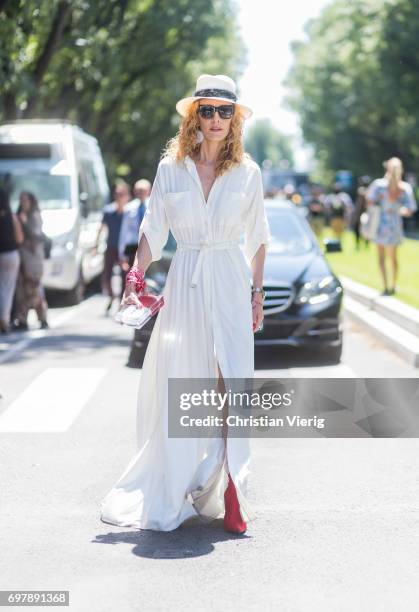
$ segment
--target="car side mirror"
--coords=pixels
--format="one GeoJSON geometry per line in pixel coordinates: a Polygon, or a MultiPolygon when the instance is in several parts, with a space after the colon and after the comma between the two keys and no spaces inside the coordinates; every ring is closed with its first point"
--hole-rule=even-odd
{"type": "Polygon", "coordinates": [[[324,243],[326,253],[341,252],[342,252],[342,246],[340,240],[331,238],[327,238],[323,240],[323,245],[324,243]]]}

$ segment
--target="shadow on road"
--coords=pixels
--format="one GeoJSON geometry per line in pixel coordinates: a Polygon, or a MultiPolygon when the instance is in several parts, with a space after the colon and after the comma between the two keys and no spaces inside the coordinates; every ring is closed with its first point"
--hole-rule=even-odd
{"type": "Polygon", "coordinates": [[[284,345],[275,347],[269,346],[263,347],[259,346],[255,347],[255,370],[274,369],[282,369],[300,367],[307,367],[327,365],[336,365],[336,361],[320,351],[311,350],[298,348],[284,345]]]}
{"type": "Polygon", "coordinates": [[[214,551],[214,543],[221,542],[233,539],[247,539],[251,536],[246,534],[240,535],[230,534],[223,529],[223,519],[217,519],[206,524],[197,517],[193,517],[174,530],[169,532],[146,530],[139,530],[105,534],[96,536],[92,543],[107,544],[133,544],[132,553],[140,557],[152,559],[177,559],[203,556],[214,551]]]}
{"type": "MultiPolygon", "coordinates": [[[[130,344],[130,340],[122,338],[117,335],[102,335],[94,334],[90,335],[86,334],[64,333],[60,330],[55,332],[48,330],[48,334],[36,339],[22,349],[10,356],[7,363],[15,363],[38,358],[45,352],[51,357],[59,358],[64,360],[68,360],[70,354],[73,361],[77,361],[79,355],[85,356],[91,352],[93,358],[95,358],[98,350],[113,347],[126,347],[128,351],[130,344]]],[[[10,338],[13,340],[24,340],[26,336],[24,334],[10,338]]]]}

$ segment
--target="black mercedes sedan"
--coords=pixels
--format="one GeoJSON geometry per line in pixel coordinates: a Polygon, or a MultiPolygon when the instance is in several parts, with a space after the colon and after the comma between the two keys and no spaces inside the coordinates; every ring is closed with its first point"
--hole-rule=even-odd
{"type": "MultiPolygon", "coordinates": [[[[336,362],[340,360],[342,349],[342,326],[340,316],[343,292],[341,284],[330,268],[302,210],[289,201],[276,199],[266,199],[265,203],[272,239],[265,261],[263,285],[266,293],[264,305],[264,319],[262,329],[255,333],[255,345],[288,345],[308,349],[321,350],[326,358],[336,362]]],[[[170,233],[169,239],[163,251],[162,259],[151,264],[147,271],[146,278],[149,292],[162,293],[171,260],[177,244],[170,233]]],[[[131,357],[136,353],[135,347],[143,347],[150,337],[156,316],[140,330],[136,330],[131,357]]]]}
{"type": "Polygon", "coordinates": [[[342,327],[340,315],[343,293],[342,285],[331,269],[323,254],[316,238],[301,210],[292,203],[282,200],[270,199],[264,201],[272,237],[272,241],[266,256],[263,283],[266,293],[264,305],[264,318],[262,330],[255,333],[255,345],[290,345],[318,350],[322,350],[327,357],[336,361],[340,360],[342,349],[342,327]]]}

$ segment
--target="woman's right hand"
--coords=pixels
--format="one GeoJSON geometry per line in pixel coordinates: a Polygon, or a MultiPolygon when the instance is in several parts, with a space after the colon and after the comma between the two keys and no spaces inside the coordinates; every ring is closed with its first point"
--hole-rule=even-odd
{"type": "Polygon", "coordinates": [[[126,306],[130,305],[134,305],[138,307],[141,305],[138,298],[138,294],[136,289],[136,285],[133,283],[127,283],[125,289],[119,308],[119,311],[126,306]]]}
{"type": "Polygon", "coordinates": [[[133,305],[140,308],[139,296],[146,292],[146,286],[144,276],[144,270],[138,267],[134,264],[127,274],[125,283],[125,288],[119,309],[119,311],[123,308],[129,305],[133,305]]]}

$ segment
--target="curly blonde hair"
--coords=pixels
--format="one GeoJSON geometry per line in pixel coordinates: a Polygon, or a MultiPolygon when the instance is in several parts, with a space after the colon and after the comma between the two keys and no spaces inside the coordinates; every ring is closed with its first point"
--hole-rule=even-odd
{"type": "MultiPolygon", "coordinates": [[[[199,119],[197,111],[199,99],[190,104],[185,115],[182,119],[178,132],[175,137],[169,140],[163,152],[162,157],[167,156],[179,162],[184,160],[188,154],[192,159],[197,159],[201,144],[197,142],[196,138],[198,129],[200,128],[199,119]]],[[[215,168],[215,175],[218,176],[224,173],[234,166],[240,164],[246,158],[251,159],[251,156],[245,152],[242,141],[242,135],[244,118],[237,105],[231,121],[229,132],[222,145],[215,168]]]]}

